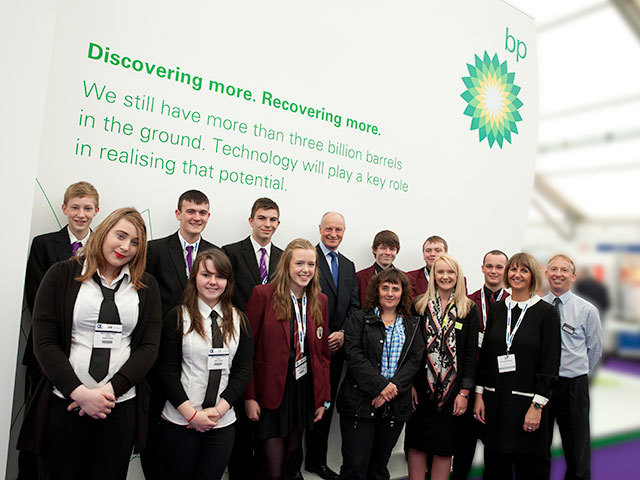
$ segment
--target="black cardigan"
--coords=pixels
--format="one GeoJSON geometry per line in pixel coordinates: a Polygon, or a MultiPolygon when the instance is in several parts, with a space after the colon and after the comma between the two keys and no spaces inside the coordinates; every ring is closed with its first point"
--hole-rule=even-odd
{"type": "MultiPolygon", "coordinates": [[[[165,396],[175,408],[189,399],[181,383],[182,365],[182,347],[183,331],[178,326],[178,309],[183,308],[179,306],[174,308],[166,315],[163,323],[162,336],[158,361],[157,376],[165,396]]],[[[232,406],[240,400],[251,377],[253,364],[253,338],[249,327],[240,322],[238,347],[233,359],[230,370],[229,380],[225,390],[219,395],[232,406]]]]}
{"type": "MultiPolygon", "coordinates": [[[[81,273],[82,265],[73,259],[54,264],[45,275],[36,296],[33,315],[34,352],[44,374],[25,413],[25,417],[18,441],[18,448],[39,452],[41,447],[53,385],[69,400],[72,391],[82,384],[69,361],[74,306],[82,283],[75,280],[81,273]]],[[[111,380],[116,398],[127,392],[131,387],[136,386],[136,451],[143,449],[146,437],[149,391],[145,376],[157,357],[161,328],[161,305],[158,287],[154,278],[148,274],[144,274],[141,281],[147,286],[138,290],[139,302],[139,313],[137,323],[132,335],[130,357],[111,380]]]]}

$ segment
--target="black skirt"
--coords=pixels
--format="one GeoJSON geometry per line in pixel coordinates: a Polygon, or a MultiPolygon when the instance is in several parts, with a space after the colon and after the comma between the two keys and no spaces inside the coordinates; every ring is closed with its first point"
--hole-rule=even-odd
{"type": "Polygon", "coordinates": [[[427,398],[423,398],[407,424],[405,435],[405,449],[411,448],[431,454],[445,457],[452,456],[455,452],[456,444],[459,428],[459,418],[452,414],[455,395],[451,396],[439,410],[434,401],[427,398]]]}

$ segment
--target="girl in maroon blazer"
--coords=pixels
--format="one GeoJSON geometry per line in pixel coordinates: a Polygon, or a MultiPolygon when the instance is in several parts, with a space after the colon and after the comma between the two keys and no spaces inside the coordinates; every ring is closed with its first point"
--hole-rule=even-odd
{"type": "Polygon", "coordinates": [[[322,418],[326,403],[330,398],[327,296],[321,293],[318,278],[316,248],[305,239],[296,239],[289,243],[283,253],[272,283],[255,287],[246,307],[246,312],[253,334],[255,355],[253,375],[245,393],[246,416],[257,423],[255,433],[261,452],[261,470],[263,479],[290,479],[297,470],[297,460],[301,454],[303,431],[322,418]]]}

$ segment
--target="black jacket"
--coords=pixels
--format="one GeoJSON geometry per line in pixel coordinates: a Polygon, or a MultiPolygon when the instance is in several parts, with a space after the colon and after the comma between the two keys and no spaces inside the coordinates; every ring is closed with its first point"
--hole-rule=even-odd
{"type": "Polygon", "coordinates": [[[405,328],[405,341],[395,375],[389,380],[381,375],[380,371],[385,335],[384,324],[371,308],[355,312],[345,323],[345,353],[348,367],[345,378],[338,393],[337,406],[339,414],[368,419],[374,418],[377,412],[372,405],[372,401],[391,381],[398,389],[398,395],[381,407],[383,417],[400,421],[407,421],[412,414],[411,395],[412,381],[418,370],[424,348],[424,340],[419,331],[418,318],[411,316],[403,319],[405,328]]]}

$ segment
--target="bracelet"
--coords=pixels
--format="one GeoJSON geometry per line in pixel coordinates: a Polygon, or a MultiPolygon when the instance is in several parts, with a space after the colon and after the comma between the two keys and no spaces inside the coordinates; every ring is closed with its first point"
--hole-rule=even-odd
{"type": "Polygon", "coordinates": [[[461,392],[460,392],[457,394],[468,400],[469,399],[469,395],[467,394],[465,394],[461,392]]]}
{"type": "Polygon", "coordinates": [[[197,411],[196,409],[194,412],[194,413],[190,419],[188,419],[188,423],[189,423],[194,419],[198,412],[197,411]]]}
{"type": "Polygon", "coordinates": [[[223,417],[222,416],[220,412],[217,407],[213,407],[213,409],[215,409],[218,414],[219,417],[223,417]]]}

